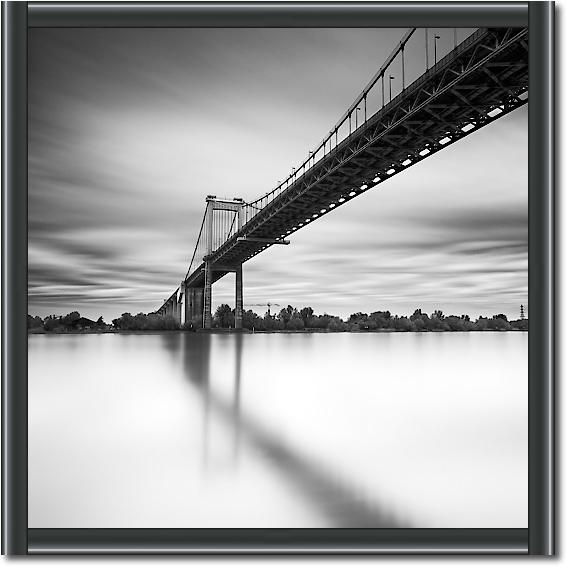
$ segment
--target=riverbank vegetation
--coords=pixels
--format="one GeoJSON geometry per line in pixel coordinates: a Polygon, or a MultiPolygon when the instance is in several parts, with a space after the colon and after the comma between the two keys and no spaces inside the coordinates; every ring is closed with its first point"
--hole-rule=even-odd
{"type": "Polygon", "coordinates": [[[133,315],[126,313],[113,320],[111,324],[106,324],[101,316],[95,321],[81,316],[76,310],[64,316],[51,315],[42,319],[38,316],[27,315],[27,327],[29,333],[83,333],[129,331],[149,331],[178,330],[180,326],[178,321],[173,316],[162,316],[155,313],[146,314],[140,313],[133,315]]]}
{"type": "MultiPolygon", "coordinates": [[[[430,315],[417,308],[410,317],[393,315],[388,311],[376,311],[369,314],[360,312],[352,314],[345,320],[337,316],[326,314],[316,315],[311,307],[305,307],[299,310],[290,305],[275,314],[267,313],[262,317],[251,310],[243,311],[243,328],[250,331],[279,332],[287,331],[326,332],[370,332],[374,331],[415,332],[472,331],[528,331],[528,319],[508,320],[505,314],[498,314],[492,317],[480,317],[473,322],[468,315],[446,315],[440,310],[435,311],[430,315]]],[[[76,310],[64,316],[52,315],[44,318],[28,315],[27,320],[28,333],[39,333],[150,331],[177,330],[181,328],[180,322],[172,316],[162,316],[155,313],[133,315],[126,312],[108,324],[100,317],[95,321],[81,316],[76,310]]],[[[235,325],[235,312],[228,304],[222,304],[216,310],[213,316],[212,325],[214,329],[233,329],[235,325]]],[[[184,323],[182,330],[196,330],[195,325],[191,323],[184,323]]]]}
{"type": "MultiPolygon", "coordinates": [[[[326,314],[316,315],[311,307],[305,307],[299,310],[289,305],[274,316],[267,313],[261,317],[251,310],[244,311],[242,324],[245,329],[259,331],[279,331],[324,330],[334,332],[400,331],[405,332],[439,331],[528,330],[528,319],[508,320],[506,314],[498,314],[490,318],[481,316],[473,322],[467,314],[457,316],[453,315],[445,316],[441,310],[434,311],[430,316],[417,308],[410,317],[393,315],[388,311],[376,311],[369,314],[360,312],[352,314],[345,320],[337,316],[326,314]]],[[[234,310],[224,303],[218,307],[213,318],[213,328],[234,328],[234,310]]]]}

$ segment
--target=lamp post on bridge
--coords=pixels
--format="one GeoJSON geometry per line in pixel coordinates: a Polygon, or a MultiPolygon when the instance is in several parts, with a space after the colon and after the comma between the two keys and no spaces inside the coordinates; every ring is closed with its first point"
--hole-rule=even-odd
{"type": "Polygon", "coordinates": [[[395,78],[394,76],[390,75],[389,78],[389,85],[390,103],[392,99],[392,80],[396,79],[395,78]]]}
{"type": "Polygon", "coordinates": [[[428,28],[425,28],[425,52],[426,70],[430,69],[429,68],[429,62],[428,37],[428,28]]]}
{"type": "Polygon", "coordinates": [[[434,38],[434,56],[435,66],[437,62],[437,40],[441,38],[440,37],[439,35],[435,35],[434,38]]]}

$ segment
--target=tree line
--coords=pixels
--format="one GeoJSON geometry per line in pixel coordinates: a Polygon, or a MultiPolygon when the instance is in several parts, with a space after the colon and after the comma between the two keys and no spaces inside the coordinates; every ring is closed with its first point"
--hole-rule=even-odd
{"type": "MultiPolygon", "coordinates": [[[[308,329],[334,331],[332,332],[389,330],[410,332],[427,331],[439,331],[528,330],[528,319],[508,320],[506,315],[498,314],[490,318],[481,316],[473,322],[468,314],[445,316],[441,310],[435,310],[430,316],[417,308],[410,317],[393,315],[388,311],[377,311],[369,314],[360,312],[351,314],[345,321],[340,317],[328,314],[316,315],[311,307],[305,307],[299,310],[289,305],[273,316],[267,313],[262,317],[251,310],[243,311],[242,326],[249,330],[263,331],[284,330],[295,331],[308,329]]],[[[226,304],[222,304],[217,309],[213,317],[213,328],[235,328],[235,311],[226,304]]]]}
{"type": "Polygon", "coordinates": [[[91,331],[98,332],[121,331],[144,331],[175,330],[180,328],[179,322],[172,316],[162,316],[155,313],[144,314],[140,313],[133,315],[129,313],[123,313],[120,317],[113,319],[112,324],[105,323],[101,315],[96,321],[81,316],[78,311],[74,311],[64,316],[50,315],[43,319],[38,316],[27,315],[27,327],[30,332],[52,332],[56,333],[75,332],[86,332],[91,331]]]}
{"type": "Polygon", "coordinates": [[[67,332],[88,329],[104,329],[108,326],[100,316],[97,321],[82,317],[78,311],[74,311],[63,316],[57,315],[49,315],[44,318],[36,316],[27,315],[27,326],[28,330],[42,330],[48,332],[67,332]]]}
{"type": "MultiPolygon", "coordinates": [[[[505,314],[498,314],[492,317],[480,317],[473,322],[468,315],[444,315],[441,310],[436,310],[430,315],[417,308],[410,317],[393,315],[388,311],[377,311],[369,314],[360,312],[353,313],[345,320],[337,316],[326,314],[317,315],[310,306],[299,309],[289,305],[276,314],[267,313],[262,317],[251,310],[243,311],[242,328],[253,331],[285,331],[320,330],[334,332],[367,332],[384,330],[391,331],[414,332],[441,331],[528,330],[528,319],[508,320],[505,314]]],[[[105,323],[102,317],[95,321],[81,316],[79,312],[74,311],[64,316],[49,315],[43,319],[38,316],[27,315],[27,326],[29,331],[36,332],[124,331],[145,331],[176,330],[181,328],[179,321],[170,315],[163,316],[155,313],[133,315],[129,313],[124,313],[109,324],[105,323]]],[[[226,329],[235,328],[235,310],[226,304],[221,304],[215,311],[212,321],[213,328],[226,329]]],[[[181,327],[186,330],[195,330],[193,323],[186,323],[181,327]]]]}

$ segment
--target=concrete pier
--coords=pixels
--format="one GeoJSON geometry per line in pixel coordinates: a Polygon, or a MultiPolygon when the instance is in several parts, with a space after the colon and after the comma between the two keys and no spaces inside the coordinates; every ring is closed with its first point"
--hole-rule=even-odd
{"type": "Polygon", "coordinates": [[[236,268],[235,275],[235,329],[242,329],[243,307],[243,292],[242,263],[236,268]]]}
{"type": "Polygon", "coordinates": [[[212,328],[212,267],[209,261],[205,261],[205,277],[204,296],[203,319],[203,328],[208,329],[212,328]]]}
{"type": "Polygon", "coordinates": [[[202,328],[203,324],[204,288],[186,288],[185,311],[185,321],[192,323],[196,328],[202,328]]]}

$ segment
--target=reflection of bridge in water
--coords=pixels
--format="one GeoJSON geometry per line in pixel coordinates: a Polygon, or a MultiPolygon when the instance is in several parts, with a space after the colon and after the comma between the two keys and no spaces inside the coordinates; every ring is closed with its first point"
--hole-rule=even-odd
{"type": "Polygon", "coordinates": [[[381,508],[378,503],[369,501],[347,482],[307,457],[300,454],[250,416],[241,412],[241,380],[242,335],[234,335],[231,342],[234,346],[234,391],[232,403],[225,401],[211,390],[210,383],[211,336],[193,333],[162,335],[163,345],[175,356],[181,355],[183,368],[189,382],[200,395],[203,405],[203,463],[207,462],[210,439],[209,432],[209,419],[217,419],[224,422],[233,433],[233,453],[235,461],[239,458],[240,447],[258,450],[273,465],[272,469],[282,477],[286,484],[297,491],[313,508],[319,512],[336,528],[409,528],[407,521],[403,522],[381,508]]]}
{"type": "Polygon", "coordinates": [[[322,142],[290,176],[273,190],[252,202],[207,197],[205,212],[189,268],[180,285],[157,311],[204,328],[211,328],[212,284],[231,271],[236,275],[235,327],[242,328],[243,291],[242,264],[274,244],[288,244],[286,237],[370,189],[524,104],[528,101],[528,28],[481,28],[459,43],[456,29],[450,51],[438,61],[436,53],[438,35],[431,37],[426,29],[411,28],[362,92],[322,142]],[[392,83],[400,84],[400,92],[393,97],[392,83]],[[407,70],[416,68],[419,73],[411,75],[407,70]],[[434,45],[434,63],[430,56],[434,45]]]}

